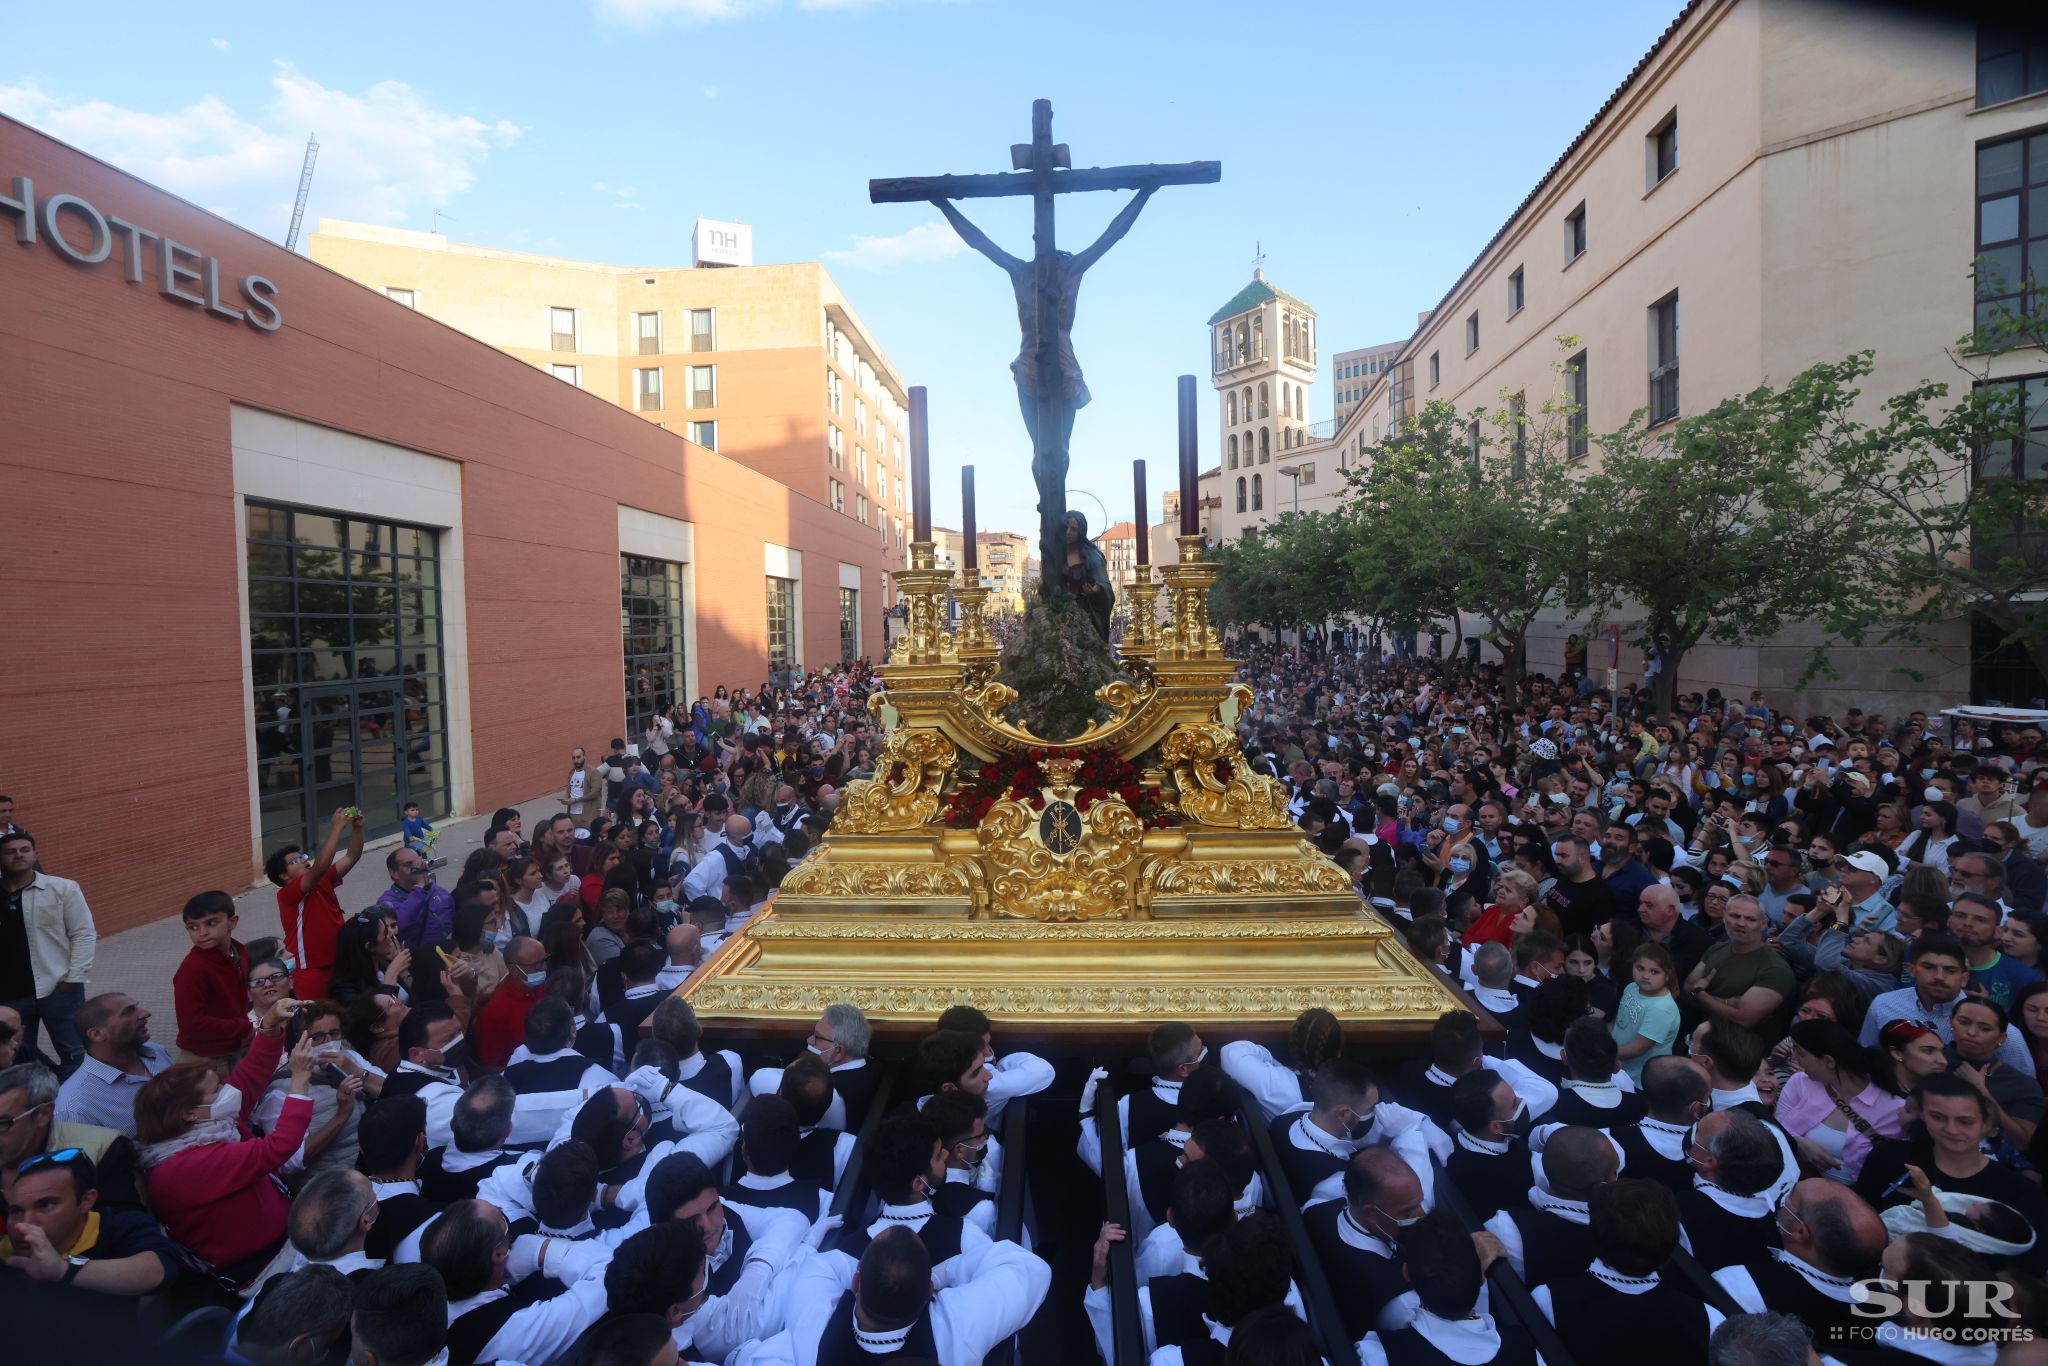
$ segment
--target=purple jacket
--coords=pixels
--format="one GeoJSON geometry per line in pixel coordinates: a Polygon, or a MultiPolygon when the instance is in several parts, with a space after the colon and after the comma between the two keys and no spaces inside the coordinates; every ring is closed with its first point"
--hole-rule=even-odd
{"type": "Polygon", "coordinates": [[[432,883],[411,889],[402,889],[395,884],[388,886],[375,904],[396,914],[398,940],[409,948],[417,950],[423,944],[451,939],[454,905],[451,893],[432,883]]]}

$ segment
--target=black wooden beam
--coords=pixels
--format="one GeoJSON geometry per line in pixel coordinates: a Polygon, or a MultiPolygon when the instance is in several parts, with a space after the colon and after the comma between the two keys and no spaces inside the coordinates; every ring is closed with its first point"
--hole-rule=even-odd
{"type": "MultiPolygon", "coordinates": [[[[999,197],[1028,197],[1035,193],[1039,176],[1032,172],[882,178],[870,179],[870,198],[873,203],[925,202],[930,200],[999,197]]],[[[1101,190],[1134,189],[1172,185],[1207,184],[1221,181],[1220,161],[1061,170],[1049,172],[1054,194],[1101,190]]]]}

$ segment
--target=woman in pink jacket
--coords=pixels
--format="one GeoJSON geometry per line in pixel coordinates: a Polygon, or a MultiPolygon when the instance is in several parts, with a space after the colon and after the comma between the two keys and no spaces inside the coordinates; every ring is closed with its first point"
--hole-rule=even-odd
{"type": "Polygon", "coordinates": [[[289,1087],[278,1121],[269,1135],[250,1138],[249,1118],[277,1066],[283,1049],[282,1024],[301,1003],[285,998],[273,1003],[261,1020],[247,1052],[224,1085],[213,1067],[200,1063],[179,1064],[155,1076],[138,1092],[135,1105],[136,1133],[150,1204],[170,1236],[238,1286],[245,1286],[264,1269],[283,1244],[291,1198],[275,1173],[299,1150],[311,1119],[310,1077],[315,1065],[310,1040],[302,1039],[289,1058],[289,1087]]]}

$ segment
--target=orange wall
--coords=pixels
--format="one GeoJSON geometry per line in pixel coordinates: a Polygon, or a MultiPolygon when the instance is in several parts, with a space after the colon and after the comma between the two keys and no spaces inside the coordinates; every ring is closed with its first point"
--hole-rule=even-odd
{"type": "Polygon", "coordinates": [[[0,790],[14,796],[51,872],[81,879],[103,933],[171,914],[197,889],[244,886],[253,875],[230,429],[230,404],[245,404],[462,462],[475,808],[524,799],[557,784],[569,745],[602,745],[617,729],[620,704],[617,507],[624,503],[694,524],[699,683],[758,686],[765,671],[764,539],[804,553],[805,661],[836,660],[838,562],[862,566],[863,651],[882,654],[881,544],[877,534],[762,475],[705,450],[29,129],[0,117],[0,192],[27,175],[39,198],[63,192],[220,259],[223,282],[254,272],[276,281],[283,328],[267,334],[159,296],[153,258],[138,285],[124,280],[120,250],[98,266],[72,265],[44,243],[16,244],[12,217],[0,216],[0,474],[9,531],[0,582],[11,616],[9,667],[0,672],[0,790]]]}

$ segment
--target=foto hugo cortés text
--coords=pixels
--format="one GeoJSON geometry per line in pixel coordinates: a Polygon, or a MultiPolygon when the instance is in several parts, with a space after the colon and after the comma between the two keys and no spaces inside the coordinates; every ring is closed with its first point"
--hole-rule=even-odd
{"type": "Polygon", "coordinates": [[[262,275],[251,274],[238,278],[239,307],[222,299],[219,259],[114,215],[107,215],[79,196],[61,193],[38,198],[32,180],[16,175],[6,193],[0,193],[0,214],[13,219],[17,243],[28,248],[41,242],[74,265],[93,268],[110,260],[118,250],[129,284],[144,284],[145,258],[152,259],[155,286],[159,294],[229,321],[241,321],[262,332],[276,332],[282,324],[275,283],[262,275]]]}

